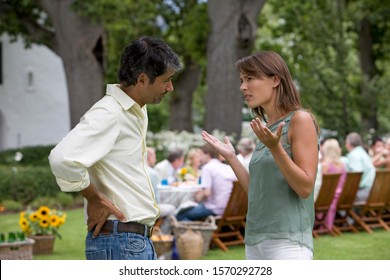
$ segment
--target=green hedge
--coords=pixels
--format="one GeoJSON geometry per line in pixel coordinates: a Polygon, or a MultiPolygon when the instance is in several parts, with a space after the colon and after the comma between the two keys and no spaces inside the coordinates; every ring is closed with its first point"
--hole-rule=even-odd
{"type": "Polygon", "coordinates": [[[48,157],[54,146],[52,144],[47,146],[33,146],[7,150],[0,152],[0,202],[3,201],[12,200],[24,204],[28,204],[38,197],[56,197],[61,191],[57,184],[49,166],[48,157]],[[20,153],[22,156],[16,159],[16,153],[20,153]]]}
{"type": "Polygon", "coordinates": [[[44,166],[48,166],[48,157],[50,153],[54,146],[50,145],[48,146],[34,146],[7,150],[0,152],[0,165],[25,165],[44,166]],[[22,153],[22,158],[19,162],[15,160],[15,156],[17,152],[22,153]]]}
{"type": "Polygon", "coordinates": [[[40,196],[47,197],[55,197],[60,190],[51,171],[49,166],[4,166],[0,166],[0,201],[7,200],[14,200],[22,203],[27,204],[34,200],[35,198],[40,196]]]}
{"type": "Polygon", "coordinates": [[[77,192],[67,193],[63,193],[57,184],[49,166],[48,157],[54,146],[51,145],[47,146],[41,146],[27,147],[16,149],[5,150],[0,152],[0,203],[8,210],[19,210],[28,205],[38,207],[43,204],[52,207],[70,207],[76,205],[82,205],[83,201],[78,198],[82,197],[77,192]],[[22,154],[22,158],[16,161],[15,157],[18,152],[22,154]]]}

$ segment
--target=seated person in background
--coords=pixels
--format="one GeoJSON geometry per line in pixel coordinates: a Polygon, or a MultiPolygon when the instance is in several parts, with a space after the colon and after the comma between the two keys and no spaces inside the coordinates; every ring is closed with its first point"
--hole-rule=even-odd
{"type": "Polygon", "coordinates": [[[376,170],[374,166],[370,157],[367,152],[363,147],[363,142],[361,137],[357,132],[352,132],[347,135],[345,142],[345,145],[349,153],[347,155],[347,171],[352,172],[363,172],[355,202],[366,201],[372,186],[375,178],[376,170]]]}
{"type": "Polygon", "coordinates": [[[331,206],[329,210],[325,219],[326,224],[329,229],[332,229],[336,213],[337,203],[345,183],[347,173],[345,164],[342,162],[341,157],[342,151],[338,141],[335,139],[327,139],[324,143],[322,147],[322,156],[323,154],[322,163],[322,174],[330,174],[339,173],[341,174],[334,196],[331,206]]]}
{"type": "Polygon", "coordinates": [[[196,206],[182,211],[178,213],[177,218],[178,221],[191,221],[205,218],[210,215],[216,216],[217,215],[222,215],[225,209],[233,187],[233,182],[238,180],[230,166],[221,162],[218,158],[218,154],[208,143],[201,148],[202,178],[202,183],[203,189],[198,191],[195,195],[195,200],[200,203],[196,206]]]}
{"type": "Polygon", "coordinates": [[[244,137],[240,139],[237,145],[237,149],[239,153],[237,156],[237,157],[247,170],[249,170],[249,163],[256,146],[254,140],[250,138],[244,137]]]}
{"type": "Polygon", "coordinates": [[[200,161],[201,150],[198,148],[191,148],[187,154],[186,160],[186,164],[185,166],[187,170],[187,173],[185,177],[186,180],[193,181],[197,183],[201,173],[200,166],[201,162],[200,161]]]}
{"type": "Polygon", "coordinates": [[[390,152],[386,147],[385,142],[379,137],[374,140],[372,145],[370,147],[370,154],[373,164],[374,165],[376,169],[385,169],[386,167],[389,156],[389,152],[390,152]]]}
{"type": "Polygon", "coordinates": [[[158,185],[161,180],[160,180],[157,172],[153,167],[156,161],[156,156],[155,149],[151,147],[147,147],[147,159],[149,175],[151,180],[152,185],[154,190],[155,198],[160,209],[160,217],[163,217],[174,214],[176,208],[174,205],[170,204],[164,204],[160,203],[158,188],[158,185]]]}
{"type": "Polygon", "coordinates": [[[167,158],[162,161],[158,163],[154,167],[158,174],[161,180],[167,180],[169,185],[176,181],[176,174],[177,170],[183,166],[184,162],[184,153],[182,149],[178,148],[172,148],[168,151],[168,155],[167,158]]]}

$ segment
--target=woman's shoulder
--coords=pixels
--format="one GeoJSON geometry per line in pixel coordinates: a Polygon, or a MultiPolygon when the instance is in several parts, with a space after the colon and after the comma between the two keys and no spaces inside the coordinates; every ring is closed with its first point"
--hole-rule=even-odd
{"type": "Polygon", "coordinates": [[[299,109],[301,110],[297,110],[293,112],[292,113],[292,121],[296,122],[309,121],[313,121],[314,119],[314,115],[306,110],[304,109],[299,109]]]}
{"type": "Polygon", "coordinates": [[[314,124],[317,130],[317,123],[314,117],[311,113],[304,110],[300,110],[293,112],[293,113],[291,117],[291,126],[298,127],[302,128],[307,126],[311,126],[314,124]]]}
{"type": "Polygon", "coordinates": [[[304,110],[298,110],[293,113],[293,114],[291,118],[291,126],[292,128],[296,128],[300,131],[305,130],[311,128],[313,128],[313,123],[316,130],[318,135],[318,128],[317,123],[314,117],[311,113],[304,110]]]}

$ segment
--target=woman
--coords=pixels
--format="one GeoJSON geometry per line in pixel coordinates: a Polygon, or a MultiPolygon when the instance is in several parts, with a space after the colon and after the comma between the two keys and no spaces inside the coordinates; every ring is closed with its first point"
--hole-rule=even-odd
{"type": "Polygon", "coordinates": [[[318,128],[313,116],[302,108],[298,91],[294,85],[287,66],[283,60],[276,52],[265,51],[242,58],[235,63],[240,73],[241,90],[248,105],[252,110],[256,117],[250,124],[259,141],[251,160],[249,168],[249,173],[237,158],[234,148],[226,136],[223,143],[206,132],[202,132],[203,139],[214,147],[218,152],[222,154],[233,169],[242,187],[248,191],[248,208],[245,233],[246,253],[246,259],[313,259],[313,242],[312,231],[314,222],[313,191],[318,161],[318,128]]]}
{"type": "Polygon", "coordinates": [[[187,154],[185,167],[187,168],[187,172],[188,172],[185,177],[186,180],[196,182],[198,183],[201,172],[200,167],[201,163],[200,160],[201,150],[198,148],[191,148],[187,154]]]}
{"type": "Polygon", "coordinates": [[[341,173],[340,177],[334,196],[331,206],[326,216],[325,221],[326,224],[329,229],[332,229],[336,213],[337,203],[345,183],[347,173],[345,164],[341,160],[342,151],[338,141],[335,139],[327,139],[324,143],[322,149],[323,154],[322,165],[322,174],[328,174],[341,173]]]}

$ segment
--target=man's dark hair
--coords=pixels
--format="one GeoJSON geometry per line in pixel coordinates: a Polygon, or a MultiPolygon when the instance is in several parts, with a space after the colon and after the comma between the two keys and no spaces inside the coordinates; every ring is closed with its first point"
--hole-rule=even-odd
{"type": "Polygon", "coordinates": [[[119,82],[125,86],[134,85],[136,84],[138,76],[142,73],[146,73],[152,84],[157,76],[163,75],[169,68],[178,71],[181,67],[181,65],[178,57],[165,42],[157,38],[143,36],[133,41],[124,49],[121,57],[120,66],[118,73],[119,82]]]}
{"type": "Polygon", "coordinates": [[[182,149],[178,148],[174,148],[169,150],[168,155],[167,157],[168,161],[172,163],[173,162],[177,159],[179,159],[184,155],[184,151],[182,149]]]}

